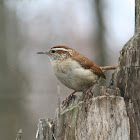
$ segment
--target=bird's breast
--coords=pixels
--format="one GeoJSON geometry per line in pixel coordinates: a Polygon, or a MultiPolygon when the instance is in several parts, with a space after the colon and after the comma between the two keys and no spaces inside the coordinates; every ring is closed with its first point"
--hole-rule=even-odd
{"type": "Polygon", "coordinates": [[[84,90],[89,88],[96,83],[99,78],[99,76],[93,73],[91,70],[83,68],[78,62],[74,60],[68,59],[69,60],[60,61],[56,61],[52,63],[55,74],[60,81],[66,86],[77,91],[84,91],[84,90]]]}

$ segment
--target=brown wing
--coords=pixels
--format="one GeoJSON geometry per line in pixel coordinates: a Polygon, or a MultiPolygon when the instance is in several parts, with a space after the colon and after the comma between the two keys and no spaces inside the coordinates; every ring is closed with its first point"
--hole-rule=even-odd
{"type": "Polygon", "coordinates": [[[82,66],[83,67],[86,69],[91,69],[91,71],[94,71],[92,72],[100,76],[105,79],[106,79],[106,78],[103,72],[100,68],[101,67],[99,67],[89,59],[86,57],[80,54],[78,55],[76,55],[72,57],[73,59],[79,62],[82,66]]]}

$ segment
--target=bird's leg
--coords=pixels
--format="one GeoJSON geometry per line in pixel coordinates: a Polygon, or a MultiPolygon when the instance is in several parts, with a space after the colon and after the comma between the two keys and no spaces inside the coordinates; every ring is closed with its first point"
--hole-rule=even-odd
{"type": "Polygon", "coordinates": [[[93,95],[92,90],[93,86],[90,87],[90,88],[84,91],[84,93],[93,95]]]}
{"type": "Polygon", "coordinates": [[[68,102],[69,98],[77,92],[75,91],[72,93],[67,97],[66,98],[62,103],[64,105],[68,102]]]}

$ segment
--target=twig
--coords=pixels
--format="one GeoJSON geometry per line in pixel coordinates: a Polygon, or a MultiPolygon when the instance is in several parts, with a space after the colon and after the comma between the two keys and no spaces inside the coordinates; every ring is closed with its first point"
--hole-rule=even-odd
{"type": "Polygon", "coordinates": [[[57,85],[58,93],[57,91],[58,97],[58,106],[57,119],[58,120],[57,123],[57,135],[56,133],[57,140],[60,140],[59,134],[61,133],[59,133],[60,129],[59,131],[60,125],[60,90],[59,81],[57,85]]]}
{"type": "Polygon", "coordinates": [[[20,129],[17,134],[16,139],[17,140],[21,140],[22,130],[23,129],[20,129]]]}

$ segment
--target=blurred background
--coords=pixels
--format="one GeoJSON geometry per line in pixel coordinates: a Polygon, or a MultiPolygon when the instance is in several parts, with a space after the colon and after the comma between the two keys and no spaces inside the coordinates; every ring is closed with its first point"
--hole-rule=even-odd
{"type": "MultiPolygon", "coordinates": [[[[7,140],[15,139],[18,129],[23,128],[23,139],[34,140],[37,128],[38,119],[42,117],[54,117],[54,113],[57,106],[57,87],[58,81],[55,76],[48,57],[44,55],[37,55],[36,53],[40,51],[46,51],[50,48],[56,45],[66,45],[72,47],[92,60],[97,64],[101,66],[108,65],[117,65],[118,63],[119,52],[123,46],[132,36],[134,32],[134,0],[76,0],[60,0],[62,1],[54,0],[0,0],[0,139],[7,140]]],[[[61,98],[61,102],[63,99],[73,91],[63,86],[60,82],[61,98]]],[[[111,72],[107,72],[107,81],[100,85],[107,85],[111,77],[112,70],[111,72]]]]}

